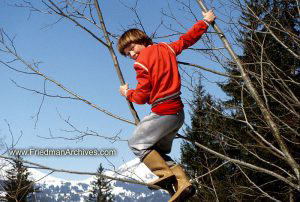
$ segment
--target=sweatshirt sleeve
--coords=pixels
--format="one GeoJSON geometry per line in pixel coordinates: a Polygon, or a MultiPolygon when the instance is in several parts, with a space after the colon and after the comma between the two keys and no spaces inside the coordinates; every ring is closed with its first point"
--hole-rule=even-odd
{"type": "Polygon", "coordinates": [[[151,91],[151,84],[149,78],[148,69],[143,64],[135,62],[137,63],[134,64],[134,68],[136,71],[136,78],[138,83],[136,87],[136,89],[131,89],[127,91],[127,96],[126,96],[128,100],[137,104],[144,104],[148,102],[149,100],[150,95],[151,91]]]}
{"type": "Polygon", "coordinates": [[[176,56],[182,52],[182,50],[186,49],[196,43],[207,30],[208,28],[208,24],[204,22],[206,21],[200,20],[189,30],[184,34],[180,36],[179,40],[169,44],[170,46],[173,50],[176,56]]]}

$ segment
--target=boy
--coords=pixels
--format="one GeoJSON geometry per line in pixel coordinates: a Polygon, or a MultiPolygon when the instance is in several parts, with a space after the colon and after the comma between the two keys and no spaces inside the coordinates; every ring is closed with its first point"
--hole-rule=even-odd
{"type": "Polygon", "coordinates": [[[172,160],[167,154],[171,152],[172,141],[183,124],[184,120],[183,104],[180,97],[181,82],[176,57],[183,50],[196,43],[206,31],[208,27],[216,18],[211,10],[203,14],[204,19],[199,21],[186,33],[181,36],[179,40],[169,44],[163,43],[153,44],[152,40],[143,32],[137,29],[131,29],[125,32],[120,38],[118,42],[118,49],[121,54],[135,60],[134,67],[137,74],[136,78],[138,82],[136,89],[128,89],[128,83],[120,87],[120,93],[130,101],[139,104],[143,104],[147,103],[152,105],[152,112],[139,123],[135,129],[132,137],[128,142],[131,149],[152,172],[160,178],[151,183],[167,190],[171,194],[170,202],[177,201],[192,196],[195,192],[195,190],[181,167],[172,160]]]}

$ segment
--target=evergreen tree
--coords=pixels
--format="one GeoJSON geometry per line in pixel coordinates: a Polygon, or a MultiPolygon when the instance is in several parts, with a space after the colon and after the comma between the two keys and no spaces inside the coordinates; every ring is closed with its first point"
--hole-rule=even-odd
{"type": "MultiPolygon", "coordinates": [[[[279,130],[280,134],[290,153],[299,165],[299,160],[300,140],[299,136],[300,122],[300,90],[299,86],[300,76],[299,72],[300,62],[291,52],[299,53],[299,46],[297,40],[299,40],[299,19],[295,18],[299,15],[297,8],[296,1],[272,0],[256,0],[247,2],[248,9],[243,12],[241,23],[245,28],[241,33],[239,40],[243,45],[244,51],[240,58],[251,78],[252,83],[258,92],[262,100],[264,100],[279,130]]],[[[250,123],[254,129],[248,128],[246,133],[252,136],[244,135],[234,137],[244,146],[241,148],[242,159],[247,162],[266,168],[288,178],[287,173],[295,173],[284,159],[279,156],[274,154],[265,144],[258,140],[256,135],[253,133],[253,129],[259,134],[276,148],[280,148],[279,144],[275,139],[269,127],[265,122],[262,116],[261,112],[253,98],[243,88],[243,80],[230,79],[225,85],[221,85],[223,89],[231,98],[226,104],[233,105],[239,109],[235,113],[238,119],[245,120],[244,114],[246,114],[248,123],[250,123]],[[255,158],[248,153],[259,154],[259,158],[255,158]],[[242,91],[244,96],[240,96],[242,91]]],[[[275,198],[281,200],[299,200],[300,195],[299,191],[294,192],[289,186],[281,181],[269,175],[248,170],[247,169],[246,174],[253,182],[243,181],[236,187],[240,193],[244,193],[243,197],[249,200],[255,200],[256,196],[261,196],[265,202],[267,200],[258,188],[248,189],[254,183],[259,187],[263,187],[262,190],[275,198]]],[[[229,74],[239,74],[235,70],[228,69],[229,74]]]]}
{"type": "Polygon", "coordinates": [[[89,195],[89,201],[94,202],[112,202],[114,201],[114,197],[111,192],[112,192],[112,187],[109,180],[106,178],[102,177],[104,169],[102,166],[102,164],[100,164],[98,168],[97,172],[99,175],[95,177],[96,179],[96,180],[91,182],[92,191],[91,189],[90,193],[91,192],[89,195]]]}
{"type": "MultiPolygon", "coordinates": [[[[209,94],[205,93],[201,84],[196,86],[194,93],[194,98],[190,104],[191,112],[191,127],[187,127],[186,132],[186,137],[193,141],[199,142],[199,143],[221,153],[225,153],[239,159],[240,151],[236,149],[234,145],[228,145],[224,139],[234,135],[233,133],[239,134],[242,133],[242,126],[239,131],[236,129],[240,123],[224,117],[224,109],[221,103],[219,103],[209,94]]],[[[197,192],[191,201],[225,201],[230,200],[230,193],[235,191],[232,190],[230,177],[235,173],[235,166],[209,153],[205,152],[195,145],[189,142],[185,141],[181,144],[181,161],[185,168],[194,180],[194,184],[197,188],[197,192]],[[226,165],[219,168],[211,174],[206,174],[223,164],[226,165]],[[218,192],[218,197],[214,192],[214,188],[218,192]]]]}
{"type": "MultiPolygon", "coordinates": [[[[272,0],[255,0],[253,1],[245,1],[245,5],[240,22],[245,29],[241,30],[239,40],[243,47],[243,54],[239,56],[252,83],[267,107],[279,131],[281,137],[298,165],[300,164],[300,102],[300,90],[299,86],[300,80],[300,61],[293,53],[299,54],[299,14],[297,8],[296,1],[272,0]]],[[[238,159],[276,173],[289,179],[295,172],[282,156],[278,155],[271,146],[280,150],[280,146],[274,137],[269,125],[267,125],[260,109],[255,101],[248,92],[242,79],[232,78],[220,85],[224,92],[231,98],[227,101],[218,104],[208,95],[204,95],[201,85],[196,93],[195,99],[192,105],[192,119],[191,128],[187,128],[187,137],[231,158],[238,159]]],[[[263,172],[242,168],[230,163],[223,166],[211,173],[208,172],[216,168],[224,162],[191,144],[185,141],[182,145],[182,162],[200,187],[196,196],[204,201],[257,201],[272,201],[276,199],[282,201],[299,201],[300,193],[296,190],[277,178],[263,172]],[[204,177],[196,178],[206,173],[204,177]]],[[[227,70],[230,75],[241,75],[233,62],[227,70]]],[[[297,179],[290,181],[298,185],[297,179]]]]}
{"type": "Polygon", "coordinates": [[[6,171],[6,176],[7,180],[4,182],[4,186],[3,187],[6,193],[5,198],[7,202],[22,202],[33,201],[32,197],[33,193],[37,191],[38,190],[34,188],[34,182],[28,178],[30,174],[27,169],[23,164],[21,160],[23,159],[19,156],[15,158],[17,159],[10,162],[12,168],[6,171]]]}

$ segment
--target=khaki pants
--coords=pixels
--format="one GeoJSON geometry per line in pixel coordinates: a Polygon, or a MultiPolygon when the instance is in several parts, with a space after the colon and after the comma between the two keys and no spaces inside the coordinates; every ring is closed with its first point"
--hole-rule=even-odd
{"type": "Polygon", "coordinates": [[[153,149],[160,153],[160,154],[165,160],[170,167],[176,163],[167,155],[171,152],[172,143],[178,131],[184,123],[184,112],[182,111],[176,114],[170,115],[158,115],[152,112],[148,116],[144,117],[142,121],[138,124],[134,131],[133,135],[128,142],[129,146],[135,155],[139,157],[142,161],[145,156],[153,149]]]}

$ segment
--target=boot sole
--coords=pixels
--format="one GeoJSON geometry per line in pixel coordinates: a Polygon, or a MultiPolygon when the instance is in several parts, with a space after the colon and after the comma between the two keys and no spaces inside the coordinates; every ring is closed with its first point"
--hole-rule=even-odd
{"type": "MultiPolygon", "coordinates": [[[[166,189],[166,185],[165,187],[164,184],[171,184],[176,182],[176,176],[174,175],[172,175],[163,179],[160,179],[159,181],[151,183],[153,185],[159,186],[161,190],[162,189],[166,189]]],[[[147,187],[151,190],[159,190],[152,187],[147,187]]]]}

